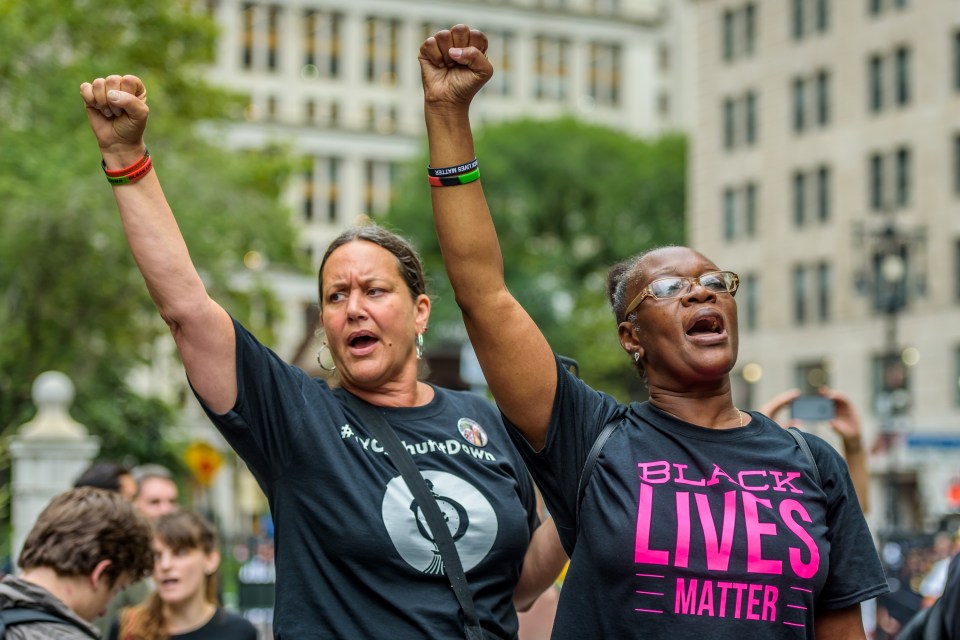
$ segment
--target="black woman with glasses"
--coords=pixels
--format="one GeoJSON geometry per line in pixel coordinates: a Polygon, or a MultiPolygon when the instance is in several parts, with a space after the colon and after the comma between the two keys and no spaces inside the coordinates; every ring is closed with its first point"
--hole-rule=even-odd
{"type": "Polygon", "coordinates": [[[496,228],[478,178],[484,159],[476,160],[468,111],[474,96],[493,74],[484,33],[458,25],[424,40],[420,54],[430,158],[430,179],[436,228],[449,277],[486,380],[544,496],[571,561],[561,594],[552,638],[700,638],[746,640],[793,638],[865,638],[859,603],[887,591],[886,580],[843,459],[829,444],[811,435],[801,441],[763,415],[738,408],[732,400],[730,376],[738,351],[736,294],[740,279],[692,248],[664,246],[625,260],[609,270],[607,287],[619,341],[635,371],[650,388],[649,402],[623,404],[577,379],[562,366],[536,324],[506,288],[496,228]]]}

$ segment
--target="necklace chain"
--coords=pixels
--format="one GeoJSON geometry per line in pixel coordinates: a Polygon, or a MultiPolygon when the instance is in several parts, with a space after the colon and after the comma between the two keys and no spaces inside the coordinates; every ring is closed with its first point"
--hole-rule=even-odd
{"type": "Polygon", "coordinates": [[[739,419],[739,426],[742,428],[744,426],[744,422],[743,413],[739,408],[735,407],[738,413],[739,419]]]}

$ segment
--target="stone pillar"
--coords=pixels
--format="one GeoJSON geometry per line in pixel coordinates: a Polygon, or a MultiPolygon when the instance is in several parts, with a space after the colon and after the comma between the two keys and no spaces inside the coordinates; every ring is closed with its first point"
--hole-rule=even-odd
{"type": "Polygon", "coordinates": [[[32,390],[32,397],[38,411],[33,420],[22,425],[10,445],[12,461],[12,559],[15,566],[24,541],[39,514],[54,496],[72,487],[73,482],[87,467],[99,451],[99,438],[88,434],[86,428],[72,419],[68,410],[74,397],[74,384],[65,374],[55,371],[47,371],[36,378],[32,390]]]}

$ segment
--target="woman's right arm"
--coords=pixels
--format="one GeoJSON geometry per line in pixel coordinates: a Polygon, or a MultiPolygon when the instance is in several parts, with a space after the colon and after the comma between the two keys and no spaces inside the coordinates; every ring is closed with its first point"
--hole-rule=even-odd
{"type": "MultiPolygon", "coordinates": [[[[135,182],[112,187],[128,244],[154,302],[173,335],[190,382],[199,395],[213,411],[222,413],[231,409],[236,402],[235,338],[232,320],[223,308],[210,298],[192,262],[187,248],[154,169],[135,182]]],[[[143,136],[149,113],[144,84],[135,76],[110,75],[81,85],[80,90],[91,127],[97,139],[106,169],[115,170],[132,166],[143,157],[145,148],[143,136]]]]}
{"type": "MultiPolygon", "coordinates": [[[[488,206],[479,180],[464,185],[431,188],[435,225],[446,268],[471,341],[488,384],[501,410],[535,448],[540,449],[545,442],[557,383],[556,366],[551,348],[535,323],[506,288],[500,247],[488,206]]],[[[450,167],[470,162],[475,156],[468,111],[473,97],[493,73],[492,67],[485,55],[487,40],[483,33],[457,24],[452,29],[440,31],[422,44],[419,57],[423,81],[426,122],[432,167],[450,167]]]]}

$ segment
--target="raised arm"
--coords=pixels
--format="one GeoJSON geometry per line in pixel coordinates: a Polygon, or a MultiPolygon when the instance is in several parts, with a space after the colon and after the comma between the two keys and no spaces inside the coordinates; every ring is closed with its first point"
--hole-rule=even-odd
{"type": "Polygon", "coordinates": [[[97,139],[106,170],[112,172],[138,166],[145,169],[146,173],[129,172],[136,180],[112,186],[128,244],[155,304],[173,334],[189,379],[200,396],[214,411],[225,412],[234,406],[237,393],[233,324],[227,313],[209,297],[192,261],[178,226],[161,188],[156,169],[151,170],[142,161],[146,149],[143,137],[149,112],[145,87],[138,77],[112,75],[81,84],[80,90],[91,127],[97,139]]]}
{"type": "MultiPolygon", "coordinates": [[[[862,445],[861,428],[858,414],[852,403],[846,395],[825,386],[818,390],[819,394],[833,400],[836,408],[835,418],[830,421],[831,428],[843,439],[843,454],[848,466],[849,472],[855,488],[861,508],[864,513],[869,512],[869,472],[867,466],[867,457],[862,445]]],[[[757,409],[775,421],[778,413],[789,406],[791,402],[801,395],[800,389],[790,389],[774,396],[757,409]]],[[[786,426],[797,424],[801,421],[791,420],[786,426]]]]}
{"type": "MultiPolygon", "coordinates": [[[[557,381],[552,351],[538,327],[506,288],[498,238],[479,180],[453,187],[431,187],[435,225],[446,268],[471,341],[488,384],[501,410],[522,431],[529,442],[538,449],[544,444],[557,381]]],[[[469,119],[469,109],[472,99],[494,72],[485,54],[487,42],[484,33],[457,24],[452,29],[440,31],[422,43],[419,57],[423,81],[425,115],[432,167],[441,168],[463,165],[476,157],[469,119]]]]}

